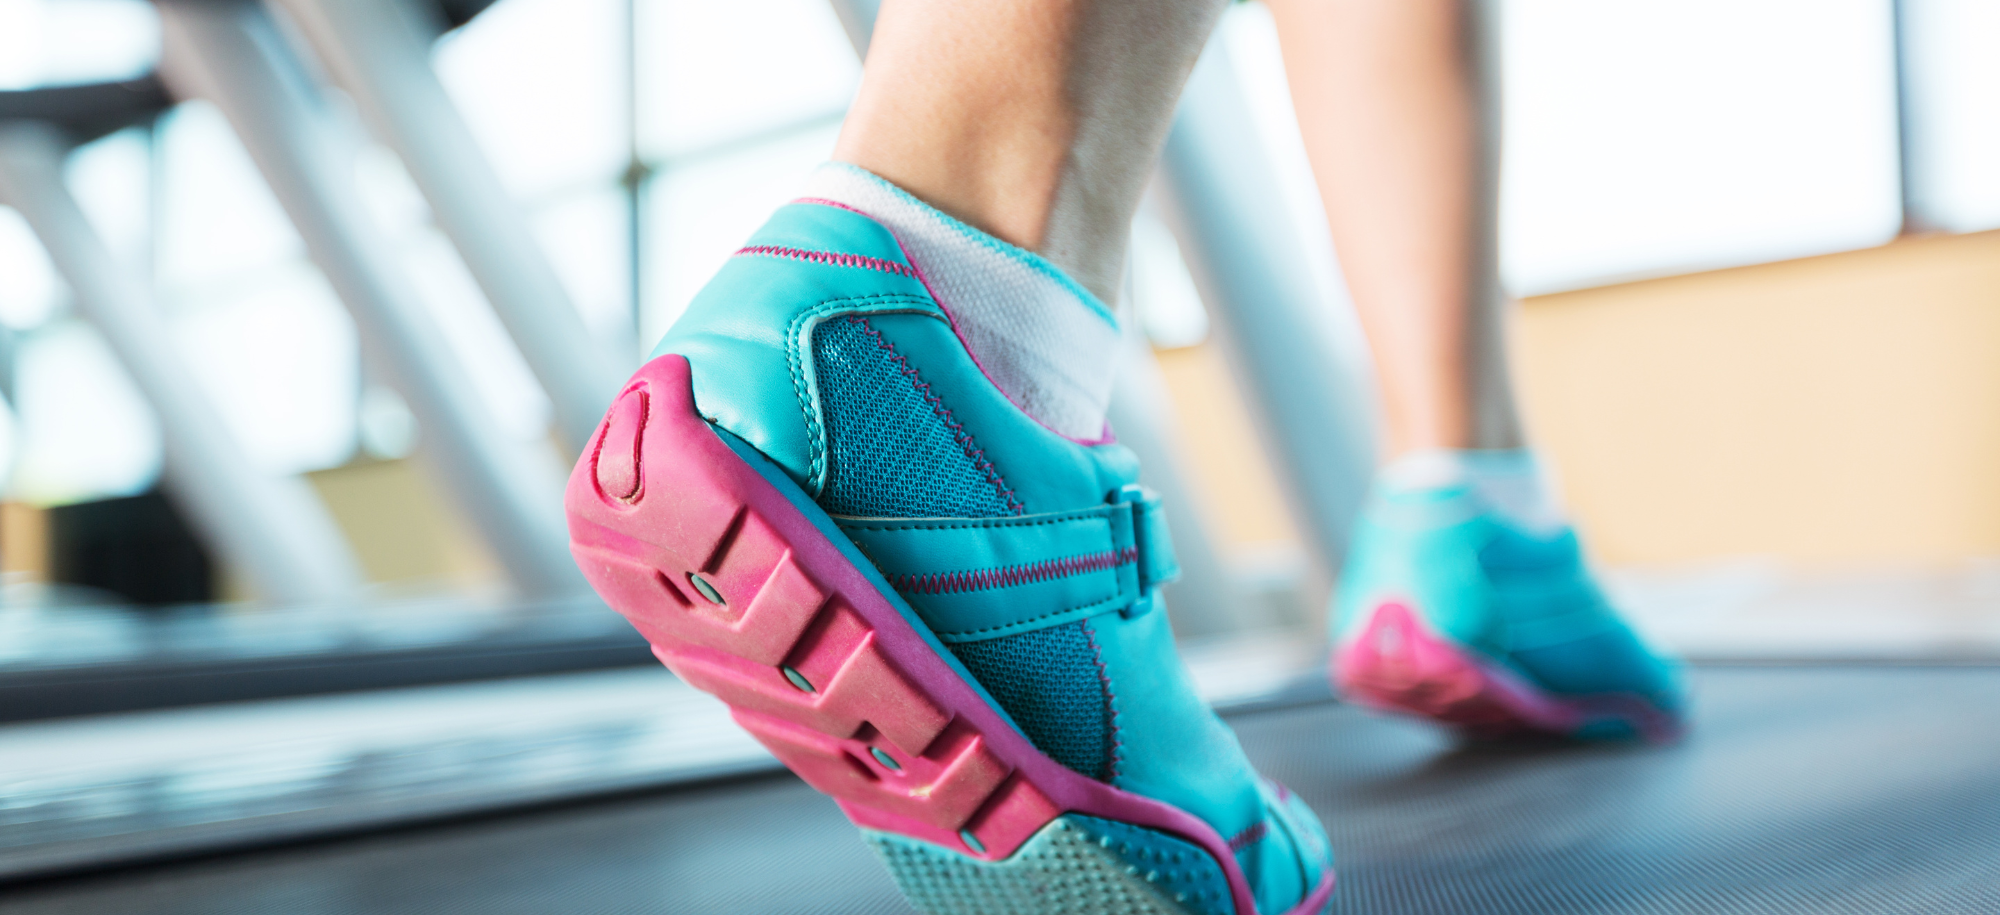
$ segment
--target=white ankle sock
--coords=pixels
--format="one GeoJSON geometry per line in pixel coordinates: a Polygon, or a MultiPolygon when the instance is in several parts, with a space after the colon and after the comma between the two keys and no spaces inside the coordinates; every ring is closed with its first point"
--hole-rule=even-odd
{"type": "Polygon", "coordinates": [[[821,166],[809,179],[805,198],[829,201],[873,218],[890,230],[952,321],[958,335],[991,380],[1024,411],[1052,430],[1075,440],[1092,442],[1104,439],[1120,333],[1112,311],[1042,257],[977,230],[933,208],[885,180],[855,165],[833,162],[821,166]]]}
{"type": "Polygon", "coordinates": [[[1427,489],[1466,484],[1481,502],[1519,528],[1535,534],[1551,534],[1568,523],[1559,499],[1534,453],[1530,450],[1436,449],[1409,453],[1382,468],[1378,476],[1381,484],[1391,490],[1427,489]]]}

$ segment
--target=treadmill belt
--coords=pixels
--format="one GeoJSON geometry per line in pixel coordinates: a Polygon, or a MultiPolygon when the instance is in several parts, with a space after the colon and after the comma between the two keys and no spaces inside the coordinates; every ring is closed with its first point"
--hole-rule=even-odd
{"type": "MultiPolygon", "coordinates": [[[[1308,800],[1326,821],[1341,860],[1334,912],[1349,915],[1612,913],[2000,913],[2000,667],[1711,667],[1694,672],[1700,720],[1687,743],[1666,749],[1520,744],[1463,747],[1431,729],[1328,703],[1247,713],[1232,719],[1257,764],[1308,800]]],[[[834,806],[789,776],[773,776],[336,840],[42,881],[0,890],[0,910],[15,915],[70,913],[272,913],[714,913],[908,913],[886,875],[834,806]]]]}

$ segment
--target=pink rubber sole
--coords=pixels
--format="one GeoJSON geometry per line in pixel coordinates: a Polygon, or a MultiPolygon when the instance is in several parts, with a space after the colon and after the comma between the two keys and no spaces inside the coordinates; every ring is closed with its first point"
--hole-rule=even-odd
{"type": "Polygon", "coordinates": [[[1384,711],[1426,718],[1487,738],[1527,732],[1570,735],[1594,721],[1621,720],[1649,742],[1669,742],[1679,737],[1680,722],[1637,696],[1619,694],[1560,698],[1541,690],[1509,670],[1479,658],[1433,632],[1405,604],[1390,602],[1378,606],[1361,633],[1338,650],[1333,665],[1333,684],[1342,695],[1357,704],[1384,711]]]}
{"type": "MultiPolygon", "coordinates": [[[[1249,890],[1223,838],[1203,821],[1174,807],[1122,791],[1072,772],[1042,754],[966,683],[864,573],[783,493],[721,440],[695,410],[687,360],[667,354],[642,367],[623,391],[571,476],[566,496],[574,556],[597,592],[649,640],[657,657],[685,681],[723,699],[737,721],[803,780],[834,798],[855,824],[932,843],[984,861],[1003,860],[1060,813],[1072,811],[1168,832],[1206,849],[1224,868],[1239,912],[1255,912],[1249,890]]],[[[1296,912],[1323,905],[1333,883],[1330,875],[1296,912]]]]}

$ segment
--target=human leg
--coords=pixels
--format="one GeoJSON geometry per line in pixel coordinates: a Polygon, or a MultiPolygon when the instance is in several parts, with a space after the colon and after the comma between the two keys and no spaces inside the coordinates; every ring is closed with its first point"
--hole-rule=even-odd
{"type": "Polygon", "coordinates": [[[1512,449],[1525,442],[1506,370],[1503,301],[1495,270],[1496,130],[1480,79],[1485,51],[1478,4],[1459,0],[1271,0],[1299,118],[1347,283],[1376,359],[1377,383],[1383,395],[1387,458],[1430,449],[1512,449]]]}
{"type": "Polygon", "coordinates": [[[1356,700],[1482,730],[1530,729],[1595,735],[1675,733],[1682,699],[1672,672],[1636,639],[1599,590],[1523,436],[1505,365],[1504,303],[1496,271],[1497,132],[1486,64],[1492,5],[1478,0],[1272,0],[1299,118],[1345,275],[1374,355],[1384,409],[1386,463],[1354,537],[1336,608],[1336,681],[1356,700]]]}
{"type": "Polygon", "coordinates": [[[833,158],[865,168],[941,210],[983,231],[1048,258],[1103,301],[1115,301],[1132,215],[1160,151],[1179,92],[1225,3],[1214,0],[1173,0],[1169,2],[980,2],[947,4],[889,0],[882,7],[859,92],[842,130],[833,158]]]}
{"type": "Polygon", "coordinates": [[[1103,434],[1117,324],[1094,290],[1118,275],[1127,223],[1179,88],[1219,8],[1218,3],[1035,2],[884,5],[858,101],[832,163],[811,178],[804,198],[779,210],[698,296],[626,389],[573,476],[568,497],[575,552],[595,586],[649,638],[668,667],[732,705],[737,719],[806,780],[840,801],[917,906],[931,912],[1315,912],[1332,884],[1324,835],[1298,798],[1257,777],[1226,728],[1200,702],[1175,654],[1156,590],[1175,573],[1157,503],[1137,488],[1137,459],[1103,434]]]}

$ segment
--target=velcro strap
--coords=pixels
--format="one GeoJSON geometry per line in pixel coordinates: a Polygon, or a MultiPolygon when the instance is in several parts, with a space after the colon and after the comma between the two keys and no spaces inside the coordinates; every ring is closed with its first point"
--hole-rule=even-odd
{"type": "Polygon", "coordinates": [[[943,641],[971,641],[1035,630],[1114,610],[1130,615],[1150,608],[1149,592],[1179,575],[1159,498],[1133,485],[1114,494],[1114,501],[1092,509],[994,518],[834,518],[838,524],[943,641]]]}
{"type": "Polygon", "coordinates": [[[1159,495],[1136,484],[1120,489],[1121,504],[1130,506],[1134,519],[1133,524],[1139,562],[1140,588],[1147,591],[1179,579],[1181,572],[1174,550],[1165,511],[1159,495]]]}

